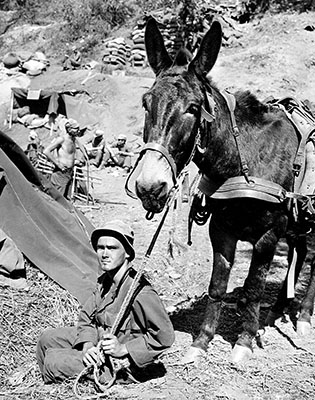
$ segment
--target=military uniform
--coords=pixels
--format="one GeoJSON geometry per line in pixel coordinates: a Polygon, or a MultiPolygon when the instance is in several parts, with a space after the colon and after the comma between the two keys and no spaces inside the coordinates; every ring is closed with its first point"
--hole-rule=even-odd
{"type": "MultiPolygon", "coordinates": [[[[95,346],[101,338],[104,332],[109,333],[135,275],[135,270],[129,268],[115,291],[106,273],[100,277],[95,291],[81,310],[77,327],[51,329],[44,331],[37,345],[37,360],[45,383],[60,381],[74,376],[81,372],[84,367],[82,359],[82,347],[85,342],[92,342],[95,346]]],[[[142,277],[133,299],[132,304],[116,333],[118,340],[127,346],[131,374],[137,376],[142,369],[151,364],[163,351],[171,346],[174,340],[174,330],[168,315],[159,297],[147,280],[142,277]]]]}

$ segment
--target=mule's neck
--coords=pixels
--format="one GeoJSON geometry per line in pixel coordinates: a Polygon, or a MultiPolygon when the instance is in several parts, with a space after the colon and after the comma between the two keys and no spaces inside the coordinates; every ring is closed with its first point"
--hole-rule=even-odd
{"type": "Polygon", "coordinates": [[[209,112],[214,114],[214,119],[211,123],[203,118],[200,122],[200,138],[202,151],[197,147],[194,161],[198,168],[204,172],[210,179],[218,183],[222,183],[231,176],[236,176],[241,174],[241,166],[239,153],[235,142],[232,127],[230,110],[226,101],[220,91],[216,88],[212,86],[206,90],[211,90],[211,96],[215,105],[213,110],[210,109],[206,92],[204,98],[205,107],[209,112]]]}

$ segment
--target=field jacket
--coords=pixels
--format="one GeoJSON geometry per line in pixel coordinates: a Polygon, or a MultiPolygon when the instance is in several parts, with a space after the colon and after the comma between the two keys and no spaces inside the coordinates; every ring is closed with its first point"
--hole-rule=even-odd
{"type": "MultiPolygon", "coordinates": [[[[142,277],[138,286],[130,308],[126,314],[116,333],[118,340],[126,345],[130,357],[137,367],[144,367],[149,364],[174,342],[174,332],[172,324],[160,298],[146,279],[142,277]]],[[[92,342],[95,346],[101,338],[104,332],[110,332],[112,326],[121,307],[123,301],[134,278],[136,271],[130,268],[126,273],[115,291],[106,273],[100,277],[96,289],[81,310],[77,327],[77,337],[73,347],[80,346],[86,342],[92,342]]]]}

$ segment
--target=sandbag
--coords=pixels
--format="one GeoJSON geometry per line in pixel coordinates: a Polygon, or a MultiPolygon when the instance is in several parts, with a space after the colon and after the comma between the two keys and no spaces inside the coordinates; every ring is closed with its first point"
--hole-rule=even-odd
{"type": "Polygon", "coordinates": [[[20,61],[16,53],[10,52],[3,57],[3,63],[6,68],[14,68],[18,66],[20,62],[20,61]]]}
{"type": "Polygon", "coordinates": [[[23,64],[23,68],[27,70],[29,75],[35,76],[40,74],[42,70],[46,68],[46,65],[42,62],[34,60],[29,60],[24,63],[23,64]]]}

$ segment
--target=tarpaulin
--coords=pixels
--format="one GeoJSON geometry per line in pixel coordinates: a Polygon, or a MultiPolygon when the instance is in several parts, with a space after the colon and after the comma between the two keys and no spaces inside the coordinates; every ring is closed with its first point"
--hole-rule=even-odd
{"type": "Polygon", "coordinates": [[[38,99],[29,99],[28,97],[29,89],[17,88],[12,88],[12,95],[14,96],[14,100],[20,107],[26,104],[30,106],[31,113],[34,113],[39,115],[44,114],[42,115],[49,114],[56,114],[56,115],[60,112],[59,93],[54,91],[44,90],[40,90],[38,99]]]}
{"type": "MultiPolygon", "coordinates": [[[[76,97],[77,94],[88,94],[84,91],[68,91],[60,92],[45,90],[38,90],[38,98],[32,98],[30,89],[16,88],[12,88],[13,104],[12,103],[13,108],[17,108],[25,106],[29,106],[31,114],[43,115],[50,114],[60,114],[64,115],[68,118],[72,118],[79,122],[80,128],[83,129],[90,125],[99,124],[102,120],[106,119],[106,115],[105,111],[102,107],[90,104],[84,97],[76,97]]],[[[37,92],[34,89],[33,92],[37,92]]]]}
{"type": "Polygon", "coordinates": [[[44,192],[37,186],[31,184],[0,147],[0,227],[15,243],[20,250],[33,264],[68,291],[83,304],[95,286],[98,270],[98,264],[97,257],[89,242],[89,237],[93,227],[86,218],[73,207],[66,208],[60,203],[44,192]]]}
{"type": "Polygon", "coordinates": [[[83,98],[79,99],[72,96],[65,94],[61,94],[64,101],[66,110],[66,115],[68,118],[72,118],[79,122],[80,128],[83,129],[89,125],[93,125],[98,124],[103,121],[106,117],[106,113],[104,109],[98,106],[90,104],[85,100],[83,98]]]}

